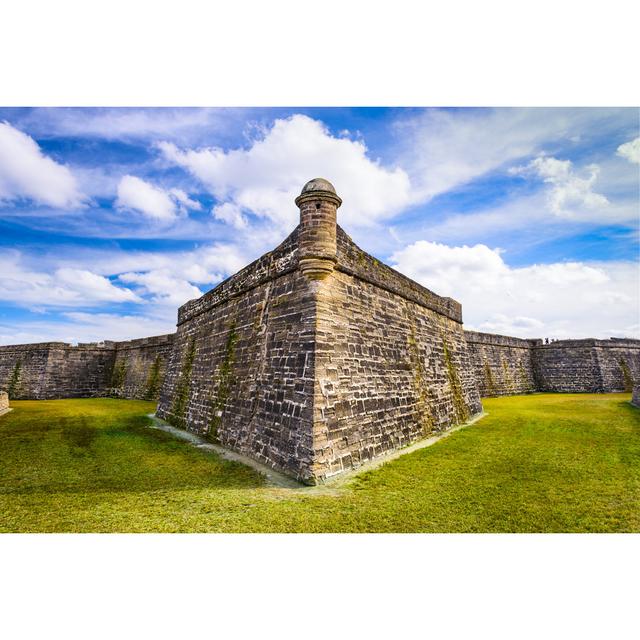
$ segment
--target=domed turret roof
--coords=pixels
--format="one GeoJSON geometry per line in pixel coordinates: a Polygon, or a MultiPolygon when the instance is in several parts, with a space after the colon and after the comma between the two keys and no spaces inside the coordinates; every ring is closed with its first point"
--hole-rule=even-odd
{"type": "Polygon", "coordinates": [[[306,183],[302,189],[301,194],[302,195],[309,192],[316,191],[327,191],[336,194],[336,191],[333,185],[327,180],[323,178],[314,178],[306,183]]]}

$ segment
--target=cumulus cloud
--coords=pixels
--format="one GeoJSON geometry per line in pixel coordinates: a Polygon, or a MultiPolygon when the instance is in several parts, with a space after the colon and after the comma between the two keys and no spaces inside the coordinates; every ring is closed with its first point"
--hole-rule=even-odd
{"type": "Polygon", "coordinates": [[[248,226],[248,222],[241,210],[238,206],[230,202],[228,202],[215,206],[212,210],[213,217],[230,225],[238,229],[243,229],[248,226]]]}
{"type": "Polygon", "coordinates": [[[126,107],[104,108],[73,108],[35,108],[24,114],[17,114],[16,118],[23,128],[43,137],[80,137],[130,141],[173,138],[188,141],[201,139],[204,132],[223,131],[229,128],[230,123],[240,120],[244,114],[243,110],[235,110],[204,108],[130,108],[126,107]]]}
{"type": "Polygon", "coordinates": [[[0,299],[22,306],[33,308],[101,306],[122,302],[134,302],[145,305],[149,308],[162,307],[156,311],[169,321],[174,321],[178,305],[198,296],[228,276],[236,272],[250,261],[236,246],[217,243],[185,251],[162,252],[85,250],[61,255],[31,257],[31,264],[26,264],[26,257],[17,251],[0,252],[0,299]]]}
{"type": "Polygon", "coordinates": [[[227,151],[216,147],[193,150],[183,150],[168,142],[159,143],[159,148],[167,160],[186,169],[207,187],[223,207],[227,203],[234,208],[215,209],[213,214],[237,226],[240,222],[239,210],[248,210],[259,216],[268,218],[283,226],[291,226],[297,219],[297,210],[293,202],[305,182],[313,177],[322,176],[333,182],[346,204],[340,218],[348,223],[366,226],[375,221],[393,216],[411,201],[410,184],[407,174],[400,168],[386,168],[368,156],[368,151],[363,142],[333,136],[323,123],[303,115],[294,115],[286,119],[279,119],[258,139],[253,140],[249,149],[240,148],[227,151]]]}
{"type": "Polygon", "coordinates": [[[44,154],[37,143],[28,135],[13,127],[7,122],[0,122],[0,201],[27,199],[39,205],[47,205],[60,208],[74,208],[83,206],[84,197],[79,191],[76,179],[68,167],[58,163],[44,154]]]}
{"type": "Polygon", "coordinates": [[[116,286],[107,278],[86,269],[63,267],[48,271],[33,270],[21,264],[21,254],[17,251],[8,251],[0,255],[0,299],[23,306],[36,307],[57,307],[74,306],[78,307],[93,306],[104,303],[141,302],[140,298],[130,289],[116,286]]]}
{"type": "Polygon", "coordinates": [[[584,170],[582,176],[576,172],[570,160],[562,160],[552,157],[542,155],[537,157],[525,166],[510,168],[510,173],[517,175],[534,175],[550,186],[547,195],[549,209],[556,216],[571,219],[592,219],[596,217],[606,221],[608,216],[610,203],[605,196],[592,190],[596,181],[600,170],[597,164],[588,165],[584,170]]]}
{"type": "Polygon", "coordinates": [[[121,274],[118,279],[124,283],[138,285],[140,289],[139,293],[149,295],[152,302],[170,306],[175,309],[189,300],[201,296],[202,291],[185,279],[177,277],[171,273],[169,269],[159,269],[146,272],[135,273],[135,272],[121,274]]]}
{"type": "Polygon", "coordinates": [[[568,142],[576,144],[596,134],[602,136],[616,133],[624,122],[630,127],[637,126],[637,112],[633,109],[611,109],[505,108],[477,109],[427,109],[409,118],[399,118],[395,126],[398,141],[397,150],[399,161],[410,177],[415,201],[425,201],[470,182],[484,175],[549,148],[554,149],[568,142]]]}
{"type": "Polygon", "coordinates": [[[174,277],[198,284],[209,284],[214,283],[236,272],[249,263],[254,256],[246,255],[241,248],[233,244],[214,243],[201,246],[189,251],[161,251],[82,250],[70,255],[50,256],[45,260],[45,265],[52,264],[77,268],[89,266],[92,271],[104,275],[112,276],[133,272],[141,273],[153,271],[166,271],[174,277]]]}
{"type": "Polygon", "coordinates": [[[37,318],[21,322],[19,326],[0,323],[0,345],[58,341],[72,343],[111,340],[118,341],[175,332],[175,318],[163,318],[152,315],[136,314],[92,313],[73,311],[75,312],[63,312],[59,317],[53,318],[45,314],[37,318]]]}
{"type": "Polygon", "coordinates": [[[640,164],[640,137],[638,137],[633,140],[620,145],[617,149],[616,154],[626,159],[631,163],[640,164]]]}
{"type": "Polygon", "coordinates": [[[49,255],[25,255],[15,250],[0,252],[0,300],[37,312],[37,319],[23,320],[17,325],[0,324],[0,345],[55,340],[70,342],[110,339],[120,340],[175,331],[177,308],[188,300],[199,296],[226,277],[246,265],[249,260],[236,246],[217,243],[185,251],[162,252],[86,250],[49,255]],[[121,303],[135,303],[140,311],[133,314],[116,312],[121,303]],[[102,310],[87,313],[86,308],[102,310]]]}
{"type": "Polygon", "coordinates": [[[179,189],[166,190],[151,184],[137,177],[130,175],[124,175],[117,186],[117,198],[114,206],[119,209],[137,211],[150,218],[164,222],[174,221],[180,215],[184,215],[188,209],[201,210],[200,203],[189,198],[185,192],[179,189]]]}
{"type": "Polygon", "coordinates": [[[441,295],[451,296],[462,303],[466,327],[480,330],[505,333],[522,337],[608,337],[612,335],[638,337],[640,332],[637,322],[640,309],[640,277],[636,264],[623,262],[589,263],[574,261],[512,268],[505,262],[501,251],[482,245],[456,247],[420,240],[393,254],[390,261],[395,268],[441,295]]]}

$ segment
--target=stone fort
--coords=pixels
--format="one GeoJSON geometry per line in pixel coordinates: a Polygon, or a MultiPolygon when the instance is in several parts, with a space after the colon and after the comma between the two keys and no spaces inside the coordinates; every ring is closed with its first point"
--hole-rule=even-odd
{"type": "Polygon", "coordinates": [[[461,305],[453,299],[440,296],[399,273],[360,249],[337,223],[337,211],[342,203],[333,186],[323,178],[308,181],[296,200],[301,222],[280,245],[197,299],[189,301],[178,310],[177,333],[128,341],[72,345],[54,342],[0,347],[0,385],[14,400],[109,396],[158,400],[157,415],[173,425],[192,431],[307,483],[314,484],[432,434],[463,423],[482,412],[481,397],[537,392],[599,392],[628,391],[640,381],[640,340],[625,339],[544,341],[464,331],[461,305]]]}

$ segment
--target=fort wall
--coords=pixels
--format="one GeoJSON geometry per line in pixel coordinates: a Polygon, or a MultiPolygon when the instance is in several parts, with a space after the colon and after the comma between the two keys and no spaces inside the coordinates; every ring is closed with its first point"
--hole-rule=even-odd
{"type": "Polygon", "coordinates": [[[336,224],[336,210],[342,203],[328,183],[311,180],[296,201],[300,209],[300,225],[276,250],[270,252],[202,297],[181,306],[175,343],[159,402],[158,415],[172,423],[201,434],[304,481],[314,483],[462,421],[481,411],[480,398],[469,370],[459,304],[423,288],[360,250],[336,224]]]}
{"type": "Polygon", "coordinates": [[[530,393],[537,389],[533,354],[535,345],[541,344],[542,340],[528,340],[493,334],[465,331],[465,337],[468,345],[469,361],[479,389],[480,395],[484,397],[530,393]]]}
{"type": "Polygon", "coordinates": [[[314,439],[316,450],[313,475],[323,478],[356,467],[369,460],[451,426],[465,421],[482,410],[474,378],[470,370],[458,303],[448,298],[442,298],[412,282],[360,250],[338,226],[337,261],[333,274],[318,286],[317,326],[315,364],[314,439]]]}
{"type": "Polygon", "coordinates": [[[97,397],[113,395],[129,398],[157,398],[167,356],[172,344],[173,335],[166,335],[123,342],[81,343],[75,346],[60,342],[0,346],[0,387],[8,392],[10,399],[43,399],[97,397]],[[159,381],[151,395],[147,394],[146,384],[156,367],[158,371],[159,381]]]}
{"type": "Polygon", "coordinates": [[[309,478],[313,454],[312,427],[314,368],[315,303],[312,282],[298,271],[298,232],[297,228],[280,246],[200,298],[181,306],[177,333],[157,411],[158,416],[176,425],[195,432],[301,479],[309,478]]]}
{"type": "Polygon", "coordinates": [[[560,340],[544,345],[542,340],[527,340],[469,331],[465,331],[470,357],[481,396],[485,397],[523,393],[535,391],[550,392],[608,392],[631,391],[633,384],[640,382],[640,340],[612,338],[608,340],[585,339],[579,340],[560,340]]]}
{"type": "Polygon", "coordinates": [[[157,336],[114,343],[115,353],[110,379],[107,383],[108,394],[119,397],[135,399],[157,400],[167,369],[167,363],[173,347],[174,334],[157,336]]]}

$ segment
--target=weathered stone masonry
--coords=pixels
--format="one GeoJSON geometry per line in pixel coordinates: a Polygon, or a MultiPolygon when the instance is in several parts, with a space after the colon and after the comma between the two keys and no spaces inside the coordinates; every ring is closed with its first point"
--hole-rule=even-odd
{"type": "Polygon", "coordinates": [[[45,399],[83,397],[95,397],[113,395],[121,397],[157,399],[160,387],[166,368],[166,360],[174,339],[172,334],[122,342],[87,343],[74,346],[59,342],[4,346],[0,347],[0,388],[7,390],[11,399],[45,399]]]}
{"type": "Polygon", "coordinates": [[[481,397],[529,393],[537,389],[533,356],[533,348],[543,341],[521,339],[493,334],[465,331],[465,336],[468,347],[469,358],[481,397]]]}
{"type": "Polygon", "coordinates": [[[640,383],[640,340],[612,338],[608,340],[583,339],[579,340],[560,340],[545,345],[541,339],[524,340],[510,337],[466,331],[465,335],[469,349],[469,354],[480,393],[483,397],[515,394],[535,391],[550,392],[608,392],[631,391],[634,383],[640,383]]]}
{"type": "Polygon", "coordinates": [[[336,212],[341,203],[332,186],[322,179],[309,182],[296,202],[300,209],[300,224],[280,246],[197,300],[180,307],[175,344],[159,403],[158,415],[255,458],[309,483],[318,481],[469,418],[481,410],[479,396],[468,363],[459,303],[426,290],[360,250],[336,224],[336,212]]]}

